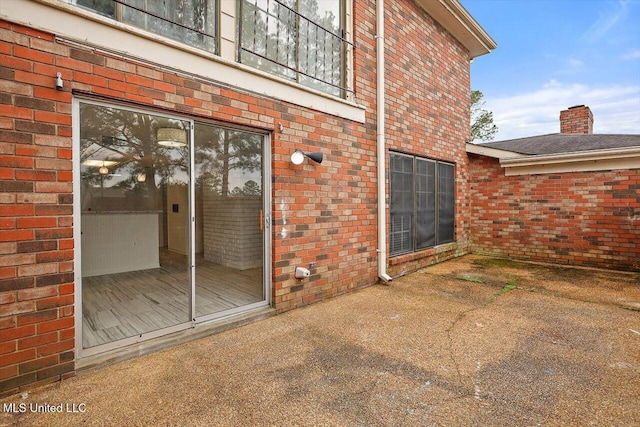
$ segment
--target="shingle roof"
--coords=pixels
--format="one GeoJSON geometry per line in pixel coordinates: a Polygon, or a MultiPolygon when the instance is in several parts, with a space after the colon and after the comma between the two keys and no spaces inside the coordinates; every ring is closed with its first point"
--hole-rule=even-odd
{"type": "Polygon", "coordinates": [[[559,133],[493,142],[480,144],[483,146],[529,155],[554,154],[573,152],[588,151],[619,148],[640,147],[640,134],[559,134],[559,133]]]}

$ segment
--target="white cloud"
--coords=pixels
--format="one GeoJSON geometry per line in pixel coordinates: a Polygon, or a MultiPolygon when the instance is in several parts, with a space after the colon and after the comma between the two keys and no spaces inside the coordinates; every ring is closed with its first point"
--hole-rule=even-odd
{"type": "Polygon", "coordinates": [[[553,79],[535,91],[502,98],[492,98],[487,93],[483,99],[485,103],[484,108],[493,112],[494,122],[500,129],[494,140],[501,140],[555,133],[559,133],[559,112],[574,105],[588,105],[594,114],[594,133],[623,133],[640,134],[640,86],[607,86],[593,87],[581,84],[565,84],[553,79]]]}
{"type": "Polygon", "coordinates": [[[584,62],[580,60],[572,58],[571,58],[567,60],[567,64],[571,67],[582,67],[584,64],[584,62]]]}
{"type": "Polygon", "coordinates": [[[636,50],[630,51],[620,56],[620,59],[625,60],[631,60],[640,59],[640,49],[636,50]]]}
{"type": "Polygon", "coordinates": [[[628,4],[629,0],[620,0],[615,3],[611,2],[606,2],[607,5],[612,4],[615,6],[601,13],[597,21],[592,24],[582,37],[588,41],[596,41],[601,38],[622,19],[627,16],[628,8],[628,4]]]}

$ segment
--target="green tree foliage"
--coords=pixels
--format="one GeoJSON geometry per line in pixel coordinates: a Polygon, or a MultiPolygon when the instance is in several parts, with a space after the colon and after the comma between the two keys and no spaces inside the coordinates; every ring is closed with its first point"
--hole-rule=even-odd
{"type": "Polygon", "coordinates": [[[478,90],[473,90],[471,93],[471,136],[472,140],[476,140],[489,141],[494,139],[495,135],[498,131],[498,126],[493,123],[493,113],[484,109],[483,93],[478,90]]]}
{"type": "Polygon", "coordinates": [[[229,195],[260,194],[259,184],[252,182],[248,177],[244,182],[244,189],[233,185],[233,175],[237,177],[241,175],[251,175],[261,169],[262,136],[241,131],[236,131],[209,125],[198,124],[195,131],[195,163],[197,171],[196,185],[197,189],[212,191],[217,195],[225,197],[229,195]]]}

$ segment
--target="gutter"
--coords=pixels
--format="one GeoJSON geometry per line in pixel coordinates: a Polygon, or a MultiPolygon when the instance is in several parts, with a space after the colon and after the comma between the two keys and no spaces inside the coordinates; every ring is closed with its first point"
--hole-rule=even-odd
{"type": "Polygon", "coordinates": [[[524,156],[500,159],[500,165],[504,168],[506,176],[540,174],[572,172],[588,172],[608,170],[640,169],[640,147],[627,147],[622,148],[551,154],[524,156]]]}
{"type": "Polygon", "coordinates": [[[466,149],[467,153],[477,154],[498,159],[501,167],[505,169],[505,176],[576,172],[589,172],[607,170],[634,169],[640,169],[640,147],[638,146],[603,149],[546,154],[528,155],[505,150],[482,146],[482,144],[472,144],[466,143],[466,149]]]}
{"type": "Polygon", "coordinates": [[[386,170],[385,163],[386,159],[385,152],[385,92],[384,29],[384,0],[376,0],[376,27],[377,31],[376,42],[377,101],[376,100],[377,120],[377,174],[378,192],[377,196],[378,204],[378,277],[387,284],[394,279],[386,273],[387,250],[386,233],[386,170]]]}
{"type": "Polygon", "coordinates": [[[640,147],[625,147],[619,148],[560,153],[522,156],[500,159],[500,164],[506,167],[562,163],[589,161],[600,161],[612,159],[619,159],[632,158],[640,156],[640,147]]]}

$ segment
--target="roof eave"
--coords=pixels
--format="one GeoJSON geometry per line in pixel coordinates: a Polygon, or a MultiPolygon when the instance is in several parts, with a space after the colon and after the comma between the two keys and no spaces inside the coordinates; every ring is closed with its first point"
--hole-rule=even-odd
{"type": "Polygon", "coordinates": [[[634,158],[640,157],[640,147],[626,147],[620,148],[570,152],[550,154],[530,155],[508,158],[500,158],[500,164],[506,167],[523,166],[528,166],[542,164],[565,163],[571,162],[594,161],[601,161],[609,159],[634,158]]]}
{"type": "Polygon", "coordinates": [[[488,53],[497,47],[496,43],[489,35],[457,0],[416,0],[416,3],[422,7],[426,12],[438,22],[469,50],[469,60],[488,53]]]}
{"type": "Polygon", "coordinates": [[[475,144],[467,144],[467,152],[495,158],[499,160],[500,165],[505,171],[505,176],[577,172],[582,172],[625,169],[633,170],[640,169],[640,147],[631,147],[573,152],[538,155],[525,155],[509,156],[517,153],[485,147],[469,147],[475,144]]]}
{"type": "Polygon", "coordinates": [[[484,146],[483,144],[466,143],[466,153],[476,154],[499,159],[516,158],[514,157],[522,156],[522,154],[517,152],[484,146]]]}

